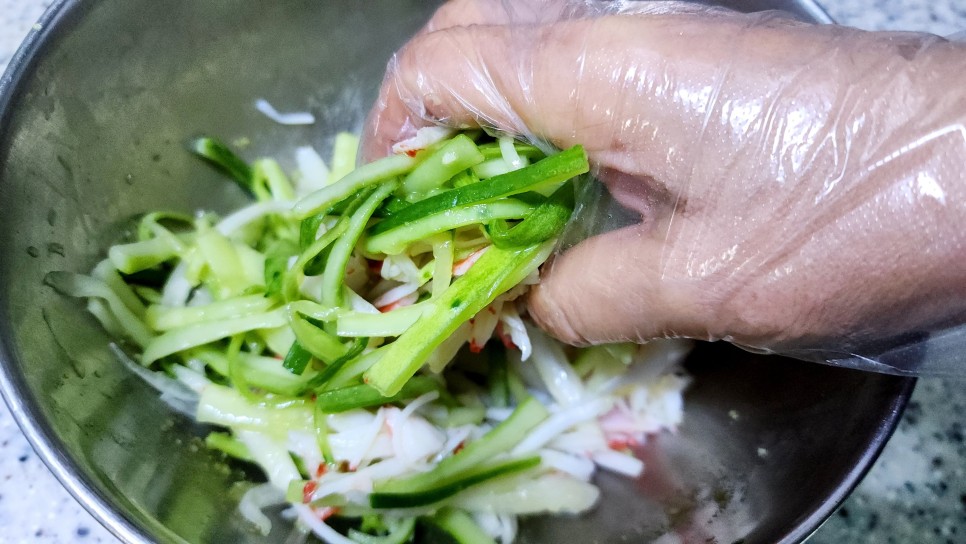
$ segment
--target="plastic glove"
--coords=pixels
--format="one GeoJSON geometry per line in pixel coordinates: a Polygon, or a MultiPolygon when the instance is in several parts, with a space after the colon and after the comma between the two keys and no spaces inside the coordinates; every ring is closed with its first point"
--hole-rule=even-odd
{"type": "Polygon", "coordinates": [[[675,336],[732,341],[747,348],[894,372],[962,372],[966,296],[966,47],[933,36],[905,33],[870,33],[841,27],[804,24],[773,13],[748,15],[678,3],[529,1],[509,3],[471,0],[450,2],[392,59],[378,102],[368,121],[363,153],[370,158],[387,153],[391,144],[430,124],[493,129],[562,148],[583,143],[597,174],[619,203],[640,215],[640,223],[586,239],[556,258],[529,299],[531,316],[554,335],[571,343],[595,343],[675,336]],[[933,341],[928,365],[921,366],[922,348],[933,341]]]}

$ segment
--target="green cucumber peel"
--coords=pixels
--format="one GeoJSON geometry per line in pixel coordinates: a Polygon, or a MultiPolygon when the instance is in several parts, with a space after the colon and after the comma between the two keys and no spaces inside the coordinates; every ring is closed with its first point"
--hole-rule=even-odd
{"type": "Polygon", "coordinates": [[[348,229],[349,218],[344,216],[330,229],[317,239],[305,250],[301,253],[296,261],[286,272],[282,286],[283,297],[287,300],[295,300],[299,298],[299,281],[301,275],[311,275],[309,268],[314,263],[318,263],[319,272],[324,264],[324,260],[315,260],[348,229]]]}
{"type": "Polygon", "coordinates": [[[398,227],[372,235],[365,242],[365,250],[372,253],[400,254],[409,244],[423,240],[439,233],[478,223],[487,223],[502,219],[519,219],[527,216],[535,209],[532,205],[516,199],[507,198],[496,202],[473,204],[440,211],[398,227]]]}
{"type": "Polygon", "coordinates": [[[322,274],[328,261],[332,246],[338,243],[348,230],[355,212],[363,205],[374,191],[372,187],[365,187],[352,196],[340,202],[339,220],[316,240],[315,237],[319,227],[327,214],[334,211],[321,212],[302,222],[299,233],[300,247],[305,246],[296,262],[289,270],[285,293],[290,298],[294,298],[298,287],[294,284],[298,271],[307,276],[312,276],[322,274]]]}
{"type": "Polygon", "coordinates": [[[312,359],[312,354],[305,349],[297,341],[294,342],[283,360],[283,367],[295,375],[302,375],[312,359]]]}
{"type": "Polygon", "coordinates": [[[224,144],[214,138],[202,137],[189,142],[189,150],[215,168],[232,179],[250,195],[255,196],[255,189],[252,168],[242,159],[224,144]]]}
{"type": "Polygon", "coordinates": [[[394,395],[390,397],[383,396],[380,392],[365,384],[354,385],[322,392],[316,396],[316,407],[324,413],[338,413],[359,408],[364,408],[389,404],[413,398],[437,389],[441,386],[437,381],[428,377],[421,376],[412,378],[394,395]]]}
{"type": "Polygon", "coordinates": [[[363,337],[355,339],[345,353],[327,366],[307,383],[302,393],[303,394],[308,391],[325,387],[334,376],[348,363],[360,356],[365,349],[368,343],[368,338],[363,337]]]}
{"type": "Polygon", "coordinates": [[[299,313],[295,312],[290,315],[289,323],[299,344],[312,355],[325,363],[330,364],[343,356],[348,350],[347,346],[342,343],[338,337],[327,332],[314,324],[307,318],[299,313]]]}
{"type": "Polygon", "coordinates": [[[224,350],[209,348],[198,348],[184,354],[185,359],[197,359],[201,361],[216,374],[229,378],[232,371],[249,385],[270,393],[292,397],[300,396],[306,382],[312,377],[295,375],[283,366],[283,362],[274,357],[254,354],[249,352],[238,353],[237,360],[232,361],[224,350]]]}
{"type": "Polygon", "coordinates": [[[515,286],[538,267],[546,259],[553,247],[552,240],[522,249],[510,250],[492,247],[485,251],[463,276],[459,277],[437,298],[428,300],[430,307],[409,329],[387,347],[387,353],[364,374],[364,381],[388,396],[395,394],[403,385],[426,361],[430,354],[464,322],[470,319],[494,300],[499,295],[515,286]]]}
{"type": "Polygon", "coordinates": [[[531,456],[520,459],[513,459],[485,464],[465,473],[442,480],[429,487],[405,492],[374,492],[369,495],[369,502],[371,507],[377,509],[410,508],[432,505],[439,503],[473,486],[498,478],[515,474],[538,467],[541,462],[540,456],[531,456]]]}
{"type": "Polygon", "coordinates": [[[392,194],[384,203],[374,215],[377,217],[388,217],[410,206],[411,203],[392,194]]]}
{"type": "Polygon", "coordinates": [[[277,295],[281,294],[285,272],[289,258],[281,255],[275,255],[266,258],[264,267],[265,291],[267,296],[277,295]]]}
{"type": "Polygon", "coordinates": [[[344,285],[347,265],[353,251],[364,231],[371,216],[381,203],[398,187],[398,182],[390,181],[376,188],[356,209],[349,218],[346,229],[341,237],[335,241],[330,249],[323,273],[321,299],[323,304],[334,307],[340,307],[344,305],[344,285]]]}
{"type": "Polygon", "coordinates": [[[504,219],[489,224],[486,229],[488,235],[495,246],[502,248],[517,248],[539,243],[557,236],[562,232],[574,209],[574,190],[572,182],[568,181],[561,186],[526,218],[512,228],[508,228],[504,219]]]}
{"type": "Polygon", "coordinates": [[[402,493],[423,489],[470,471],[475,467],[501,454],[511,450],[528,435],[530,431],[549,417],[549,412],[540,402],[531,397],[527,397],[517,407],[508,419],[498,425],[481,438],[470,442],[459,452],[444,459],[431,471],[407,478],[389,481],[376,487],[376,491],[390,493],[402,493]]]}
{"type": "Polygon", "coordinates": [[[418,163],[417,159],[404,155],[393,155],[359,167],[354,170],[337,182],[316,191],[304,197],[293,207],[293,215],[301,220],[330,208],[339,202],[362,189],[378,184],[407,173],[418,163]]]}
{"type": "Polygon", "coordinates": [[[370,229],[370,235],[375,235],[407,224],[427,216],[458,207],[498,199],[531,190],[535,188],[565,181],[588,171],[589,167],[586,154],[582,146],[575,146],[520,169],[488,179],[485,183],[475,183],[440,193],[415,203],[393,214],[370,229]]]}
{"type": "MultiPolygon", "coordinates": [[[[299,233],[299,252],[305,251],[310,248],[314,241],[320,227],[327,216],[327,212],[320,212],[305,219],[300,222],[299,233]]],[[[325,263],[325,254],[317,255],[304,265],[304,273],[308,276],[313,276],[321,273],[325,263]]]]}
{"type": "Polygon", "coordinates": [[[255,187],[264,187],[270,197],[276,200],[287,201],[295,200],[295,189],[291,182],[285,174],[278,162],[273,159],[258,159],[252,168],[252,181],[255,187]]]}

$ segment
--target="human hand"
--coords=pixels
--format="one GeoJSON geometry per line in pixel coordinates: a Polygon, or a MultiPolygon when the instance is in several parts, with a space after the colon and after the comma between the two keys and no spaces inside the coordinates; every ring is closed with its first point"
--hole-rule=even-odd
{"type": "Polygon", "coordinates": [[[966,73],[966,47],[925,35],[870,33],[840,27],[808,25],[772,14],[747,15],[677,3],[593,2],[461,0],[445,4],[421,32],[395,56],[367,127],[363,154],[372,159],[421,126],[487,127],[562,148],[583,143],[597,174],[620,203],[641,215],[641,223],[586,240],[556,258],[530,297],[530,314],[554,335],[575,344],[674,336],[729,340],[749,347],[780,352],[878,355],[895,336],[948,328],[966,320],[966,95],[960,92],[966,73]]]}

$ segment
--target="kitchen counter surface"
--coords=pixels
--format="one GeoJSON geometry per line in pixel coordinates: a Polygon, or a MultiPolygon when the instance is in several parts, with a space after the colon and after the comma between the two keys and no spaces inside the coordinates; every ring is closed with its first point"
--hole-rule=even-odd
{"type": "MultiPolygon", "coordinates": [[[[848,500],[808,542],[812,544],[870,543],[966,543],[966,389],[966,381],[921,379],[897,431],[871,471],[848,500]]],[[[16,426],[5,406],[0,402],[0,543],[118,543],[115,539],[64,490],[39,459],[16,426]]],[[[966,30],[966,5],[959,0],[825,0],[821,3],[838,22],[868,29],[921,30],[947,35],[966,30]]],[[[18,45],[50,2],[43,0],[0,0],[0,71],[6,66],[18,45]]]]}

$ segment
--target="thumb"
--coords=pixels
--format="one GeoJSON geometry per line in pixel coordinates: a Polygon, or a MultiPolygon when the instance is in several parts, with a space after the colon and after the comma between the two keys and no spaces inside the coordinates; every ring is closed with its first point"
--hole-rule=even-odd
{"type": "Polygon", "coordinates": [[[711,322],[705,315],[710,311],[699,294],[698,281],[693,278],[668,276],[665,271],[679,267],[668,267],[664,240],[655,239],[652,229],[644,225],[633,225],[585,240],[556,258],[544,268],[540,283],[531,290],[528,302],[530,314],[540,326],[562,341],[573,344],[593,344],[620,341],[640,342],[659,337],[705,337],[709,334],[702,324],[711,322]]]}

